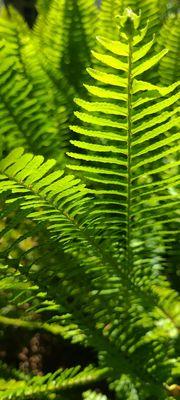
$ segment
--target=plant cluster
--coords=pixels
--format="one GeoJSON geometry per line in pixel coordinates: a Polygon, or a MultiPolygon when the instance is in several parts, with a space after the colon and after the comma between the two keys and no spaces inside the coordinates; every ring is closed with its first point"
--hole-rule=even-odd
{"type": "Polygon", "coordinates": [[[177,382],[178,364],[179,303],[174,281],[178,275],[178,182],[179,121],[178,110],[180,68],[177,68],[179,49],[180,28],[178,10],[175,3],[172,9],[167,0],[103,0],[99,6],[92,0],[37,0],[38,17],[32,30],[13,8],[1,8],[0,25],[0,120],[1,147],[0,174],[1,223],[0,334],[2,339],[8,326],[49,332],[74,343],[93,348],[97,356],[97,365],[61,369],[43,376],[30,375],[1,362],[0,400],[17,399],[60,399],[109,400],[106,395],[88,387],[105,378],[116,400],[168,400],[178,396],[180,392],[177,382]],[[83,385],[77,396],[76,387],[83,385]]]}

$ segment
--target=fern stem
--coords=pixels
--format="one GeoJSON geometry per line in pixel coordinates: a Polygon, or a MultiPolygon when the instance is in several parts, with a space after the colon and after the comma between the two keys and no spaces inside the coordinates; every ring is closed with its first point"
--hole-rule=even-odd
{"type": "Polygon", "coordinates": [[[128,269],[130,267],[131,255],[130,243],[131,239],[131,143],[132,125],[132,121],[131,123],[132,117],[132,36],[133,35],[129,34],[129,46],[128,67],[128,98],[127,102],[128,112],[127,122],[128,126],[127,151],[127,171],[128,175],[127,196],[127,226],[126,247],[126,255],[127,265],[128,269]]]}
{"type": "Polygon", "coordinates": [[[67,334],[66,328],[63,327],[58,324],[52,323],[54,324],[50,324],[42,322],[29,320],[25,320],[16,318],[11,318],[1,315],[0,316],[0,325],[5,325],[17,327],[31,329],[29,330],[34,330],[41,329],[49,332],[56,335],[60,335],[65,338],[66,338],[67,334]]]}

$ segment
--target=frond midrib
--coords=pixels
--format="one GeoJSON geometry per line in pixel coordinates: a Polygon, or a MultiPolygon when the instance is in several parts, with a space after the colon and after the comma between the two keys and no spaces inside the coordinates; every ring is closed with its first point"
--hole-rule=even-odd
{"type": "Polygon", "coordinates": [[[126,250],[127,266],[128,270],[130,270],[132,261],[130,243],[131,245],[131,189],[131,185],[132,187],[131,178],[131,148],[132,126],[132,92],[131,94],[132,86],[132,56],[133,58],[132,51],[132,40],[133,40],[131,35],[129,35],[129,44],[128,65],[128,72],[127,95],[128,99],[127,100],[127,123],[128,127],[127,136],[127,175],[128,173],[127,180],[127,225],[126,246],[126,250]]]}

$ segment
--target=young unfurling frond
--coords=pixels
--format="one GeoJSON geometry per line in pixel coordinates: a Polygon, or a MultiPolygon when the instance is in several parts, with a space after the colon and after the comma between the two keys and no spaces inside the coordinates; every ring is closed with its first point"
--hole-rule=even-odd
{"type": "Polygon", "coordinates": [[[104,35],[111,39],[118,39],[118,30],[115,18],[118,14],[122,14],[127,7],[129,7],[136,13],[141,15],[141,23],[143,27],[148,20],[149,28],[149,33],[154,34],[161,25],[166,15],[168,4],[168,0],[111,0],[113,1],[106,0],[102,0],[100,7],[100,11],[99,15],[100,19],[100,34],[104,35]]]}

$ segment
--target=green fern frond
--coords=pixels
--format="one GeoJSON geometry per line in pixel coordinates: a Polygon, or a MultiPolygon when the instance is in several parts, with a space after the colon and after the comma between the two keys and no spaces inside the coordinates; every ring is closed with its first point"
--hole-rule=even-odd
{"type": "MultiPolygon", "coordinates": [[[[49,321],[49,325],[45,324],[40,320],[37,327],[56,333],[62,333],[58,329],[57,323],[63,324],[66,328],[64,331],[66,338],[70,338],[75,342],[84,341],[87,335],[85,333],[87,329],[83,314],[80,316],[76,309],[76,302],[69,303],[69,297],[74,298],[74,294],[79,294],[83,302],[85,298],[88,306],[89,296],[87,294],[90,289],[89,279],[86,274],[88,264],[90,271],[98,257],[92,258],[92,251],[86,245],[85,256],[82,248],[80,252],[73,253],[74,259],[69,257],[59,249],[57,249],[49,239],[45,231],[41,234],[43,227],[40,223],[38,230],[28,222],[26,227],[27,232],[20,226],[21,222],[25,217],[24,212],[18,210],[18,201],[3,206],[2,216],[5,221],[8,219],[9,223],[2,229],[1,240],[4,244],[2,248],[1,257],[5,259],[6,263],[17,269],[19,275],[25,278],[25,281],[30,278],[32,282],[39,285],[41,291],[34,294],[29,295],[28,291],[15,293],[15,300],[12,294],[13,290],[9,289],[10,296],[9,300],[15,308],[10,320],[3,319],[4,323],[15,325],[16,320],[12,319],[13,315],[17,316],[18,312],[18,306],[28,302],[29,306],[26,309],[26,320],[32,323],[32,329],[36,326],[31,319],[32,317],[32,312],[38,313],[44,321],[42,312],[50,312],[49,321]],[[31,247],[27,250],[22,248],[23,243],[28,237],[31,247]],[[54,299],[53,284],[56,280],[57,294],[54,299]],[[83,258],[86,266],[86,270],[80,268],[83,258]],[[48,262],[48,269],[44,269],[44,265],[48,262]],[[11,230],[14,237],[8,236],[11,230]],[[18,232],[14,235],[15,227],[18,232]],[[36,246],[33,245],[35,240],[36,246]],[[78,321],[79,327],[77,326],[78,321]]],[[[23,327],[24,321],[18,321],[23,327]]],[[[93,253],[97,253],[96,246],[93,253]]],[[[61,226],[65,231],[65,225],[61,226]]],[[[29,284],[29,288],[33,284],[29,284]]],[[[30,327],[29,323],[26,327],[30,327]]]]}
{"type": "Polygon", "coordinates": [[[63,155],[66,137],[68,131],[67,124],[67,114],[63,98],[62,93],[56,95],[51,82],[47,75],[43,70],[37,59],[36,51],[31,38],[29,30],[22,18],[11,8],[11,19],[3,18],[0,19],[0,46],[1,68],[1,88],[2,106],[1,130],[5,128],[4,138],[7,148],[10,149],[14,146],[14,142],[22,144],[27,148],[36,152],[39,148],[43,154],[50,154],[49,149],[54,155],[61,154],[58,157],[62,159],[63,155]],[[10,132],[13,132],[14,136],[10,138],[10,132]],[[13,99],[16,98],[17,103],[13,99]],[[26,106],[23,105],[26,101],[26,106]],[[60,96],[61,100],[58,100],[60,96]]]}
{"type": "Polygon", "coordinates": [[[0,70],[1,86],[0,93],[1,103],[0,107],[1,121],[1,125],[0,129],[3,140],[4,141],[5,149],[11,149],[17,144],[23,144],[27,149],[31,149],[36,153],[41,148],[43,153],[48,154],[48,146],[52,146],[51,149],[53,150],[57,135],[56,126],[51,126],[46,115],[43,112],[41,105],[37,101],[37,99],[32,96],[32,88],[28,81],[24,78],[22,74],[16,70],[16,61],[13,57],[9,58],[5,52],[1,52],[1,63],[0,70]]]}
{"type": "Polygon", "coordinates": [[[114,388],[117,394],[117,398],[121,400],[138,400],[144,396],[145,397],[143,393],[140,394],[140,397],[131,379],[128,375],[125,375],[123,374],[120,379],[116,382],[112,384],[112,388],[114,388]]]}
{"type": "MultiPolygon", "coordinates": [[[[81,122],[80,126],[75,125],[71,127],[74,132],[82,136],[82,140],[71,140],[72,144],[77,147],[77,152],[69,152],[68,155],[81,162],[81,164],[70,164],[69,168],[83,172],[85,177],[94,183],[93,193],[96,197],[97,208],[92,214],[98,218],[103,214],[107,215],[114,240],[120,240],[120,246],[127,250],[128,264],[132,262],[132,253],[147,242],[150,226],[160,228],[164,218],[167,223],[177,206],[178,199],[168,193],[168,187],[176,185],[178,181],[163,178],[159,181],[153,181],[153,175],[177,166],[178,160],[166,165],[164,161],[165,157],[178,151],[179,147],[178,143],[179,135],[176,130],[178,124],[177,113],[179,108],[173,108],[179,97],[177,90],[178,84],[176,83],[166,88],[155,86],[142,80],[144,72],[153,67],[166,54],[166,50],[149,57],[148,53],[151,47],[151,42],[144,45],[141,33],[135,31],[134,35],[122,33],[121,42],[111,41],[104,38],[98,40],[107,53],[92,52],[97,60],[108,66],[107,71],[98,69],[94,70],[88,70],[89,74],[100,84],[86,85],[87,90],[94,96],[91,102],[78,99],[76,103],[83,109],[75,113],[81,122]],[[137,232],[140,227],[144,240],[137,241],[137,232]],[[116,221],[112,227],[112,220],[116,221]],[[96,182],[99,182],[96,190],[96,182]]],[[[135,17],[135,25],[139,19],[128,11],[127,18],[127,24],[135,17]]]]}
{"type": "Polygon", "coordinates": [[[10,8],[10,17],[8,16],[0,19],[0,31],[1,47],[4,47],[9,58],[10,57],[14,57],[16,60],[16,67],[18,71],[20,71],[33,86],[33,90],[34,96],[38,97],[38,102],[42,103],[48,113],[48,105],[52,103],[48,102],[48,91],[50,96],[51,95],[50,91],[51,87],[46,76],[43,72],[37,60],[34,47],[31,38],[31,32],[23,18],[19,13],[12,8],[10,8]]]}
{"type": "MultiPolygon", "coordinates": [[[[160,315],[156,311],[158,304],[155,296],[150,294],[147,281],[143,280],[144,286],[142,290],[137,277],[134,285],[134,275],[129,274],[128,279],[122,271],[121,277],[117,276],[120,266],[117,259],[112,257],[111,253],[100,244],[97,236],[99,228],[91,221],[91,229],[87,209],[88,205],[87,200],[83,198],[86,193],[86,188],[79,186],[79,180],[73,180],[71,176],[62,179],[62,172],[47,173],[52,165],[51,161],[41,165],[43,158],[38,156],[34,158],[28,154],[22,155],[22,149],[13,152],[1,162],[0,168],[2,173],[1,191],[12,190],[12,196],[6,203],[10,206],[17,202],[29,218],[42,223],[49,229],[52,239],[61,243],[66,251],[76,255],[79,245],[82,250],[78,256],[80,263],[77,273],[85,277],[81,287],[83,311],[77,310],[76,303],[69,305],[74,321],[86,335],[87,344],[96,347],[100,355],[102,366],[114,365],[114,373],[116,377],[119,370],[124,371],[132,370],[132,377],[135,373],[135,366],[133,362],[134,353],[141,358],[141,350],[138,354],[138,348],[143,348],[145,343],[151,349],[146,348],[147,360],[143,367],[148,369],[148,374],[143,379],[149,380],[153,369],[149,357],[149,351],[152,351],[152,344],[144,342],[145,332],[150,332],[160,315]],[[116,351],[120,352],[121,367],[114,362],[116,351]],[[132,292],[127,293],[126,284],[131,281],[132,292]],[[117,291],[126,295],[120,298],[120,304],[116,296],[117,291]],[[141,314],[134,316],[135,309],[141,308],[141,314]],[[97,311],[96,291],[100,293],[97,311]],[[123,299],[126,312],[121,314],[123,299]],[[74,201],[70,208],[67,204],[70,199],[74,201]],[[92,277],[91,284],[87,277],[87,273],[92,277]],[[87,318],[86,313],[91,314],[91,321],[87,318]],[[125,353],[130,357],[130,362],[126,360],[125,353]],[[121,321],[119,328],[115,321],[121,321]],[[114,314],[114,324],[112,318],[114,314]]],[[[164,357],[160,350],[161,355],[155,368],[153,359],[153,368],[162,369],[159,379],[164,379],[167,367],[164,357]]],[[[70,267],[69,274],[67,269],[68,286],[64,288],[66,292],[70,282],[75,287],[74,273],[70,267]]],[[[163,345],[173,349],[168,337],[163,338],[163,345]]],[[[162,347],[159,342],[160,347],[154,346],[154,357],[162,347]]],[[[60,299],[62,298],[62,285],[60,299]]],[[[37,281],[36,274],[33,278],[37,281]]]]}
{"type": "Polygon", "coordinates": [[[47,13],[49,9],[51,2],[51,0],[37,0],[36,7],[39,14],[43,14],[42,15],[47,13]]]}
{"type": "Polygon", "coordinates": [[[0,399],[2,400],[17,399],[34,398],[35,395],[37,399],[42,397],[45,393],[46,397],[52,393],[56,393],[60,391],[64,392],[69,389],[71,389],[88,382],[94,382],[102,378],[106,374],[106,370],[94,368],[90,366],[81,371],[79,367],[75,367],[65,370],[60,369],[54,373],[50,373],[46,375],[42,376],[29,377],[27,376],[26,380],[13,380],[15,379],[6,380],[0,379],[0,399]]]}
{"type": "Polygon", "coordinates": [[[12,202],[19,203],[19,184],[22,185],[22,193],[27,191],[27,198],[26,195],[22,205],[23,211],[35,220],[48,225],[53,239],[62,243],[65,250],[72,252],[77,250],[78,243],[81,244],[85,251],[91,256],[90,261],[86,260],[86,263],[89,263],[91,269],[94,263],[102,264],[101,268],[109,262],[106,258],[108,253],[107,251],[103,254],[95,235],[95,241],[91,236],[91,227],[89,230],[89,219],[83,210],[87,209],[89,200],[87,196],[88,192],[84,184],[80,184],[80,179],[74,179],[72,175],[63,176],[63,171],[55,171],[46,176],[47,172],[53,167],[54,161],[50,160],[43,164],[43,157],[39,156],[34,158],[31,153],[23,155],[22,148],[11,153],[5,160],[1,162],[1,167],[3,171],[11,174],[16,177],[19,181],[14,180],[7,182],[7,175],[2,175],[1,191],[7,191],[8,187],[17,193],[17,195],[12,202]],[[52,208],[50,204],[53,199],[52,208]],[[38,211],[40,206],[42,211],[38,211]],[[42,190],[42,197],[40,194],[42,190]]]}
{"type": "Polygon", "coordinates": [[[168,50],[168,52],[164,58],[160,61],[159,68],[159,76],[161,84],[171,84],[176,81],[180,79],[180,65],[179,61],[180,57],[179,58],[180,50],[180,20],[179,15],[170,15],[164,24],[160,32],[160,35],[158,41],[158,48],[166,47],[168,50]]]}
{"type": "MultiPolygon", "coordinates": [[[[77,263],[50,243],[45,232],[40,235],[37,230],[28,221],[27,228],[27,233],[22,232],[22,214],[16,207],[17,217],[12,215],[12,204],[10,208],[6,207],[2,213],[3,219],[10,219],[10,221],[0,234],[2,246],[0,256],[5,264],[1,268],[0,293],[4,294],[0,298],[1,309],[0,324],[2,325],[22,327],[33,330],[37,329],[44,330],[53,334],[63,336],[64,339],[69,339],[74,343],[79,341],[84,342],[85,336],[71,317],[72,310],[69,306],[68,300],[69,296],[72,296],[76,285],[77,291],[82,278],[83,285],[86,279],[78,272],[74,273],[70,280],[69,276],[72,266],[75,271],[77,268],[77,263]],[[58,287],[56,300],[54,297],[52,289],[52,282],[56,279],[56,286],[58,287]],[[24,304],[26,308],[22,319],[21,312],[24,304]],[[48,271],[44,270],[44,264],[48,261],[48,271]],[[11,307],[7,309],[6,304],[7,298],[11,307]],[[61,260],[61,272],[59,272],[59,260],[61,260]],[[61,285],[62,279],[64,282],[63,288],[61,285]],[[30,236],[34,233],[34,238],[30,236]],[[48,324],[46,319],[48,314],[48,324]],[[36,320],[33,319],[36,314],[36,320]],[[53,252],[53,261],[52,258],[52,250],[53,252]],[[42,281],[42,274],[44,278],[42,281]]],[[[88,287],[87,281],[85,286],[88,287]]]]}
{"type": "Polygon", "coordinates": [[[83,399],[86,400],[108,400],[107,396],[100,393],[97,393],[89,390],[83,393],[83,399]]]}
{"type": "MultiPolygon", "coordinates": [[[[41,264],[44,258],[48,260],[47,250],[44,255],[40,257],[35,250],[32,259],[32,252],[29,260],[24,260],[26,265],[22,264],[21,258],[12,258],[9,253],[8,261],[9,265],[1,266],[0,297],[1,310],[0,323],[0,327],[8,326],[24,328],[31,330],[39,330],[48,332],[54,335],[58,335],[75,343],[84,341],[85,337],[77,325],[73,322],[68,308],[66,299],[71,293],[70,281],[69,284],[69,292],[63,295],[63,291],[60,286],[56,300],[54,299],[50,282],[55,278],[58,286],[59,286],[60,277],[58,277],[59,273],[58,254],[56,262],[56,267],[52,265],[49,256],[49,269],[46,274],[42,269],[43,276],[47,278],[43,284],[41,277],[41,264]],[[7,308],[6,306],[7,298],[11,307],[7,308]],[[21,312],[24,305],[25,307],[23,318],[21,312]],[[48,321],[45,319],[48,314],[48,321]],[[36,269],[33,271],[33,266],[36,269]]],[[[63,278],[63,259],[61,254],[61,275],[63,278]]],[[[66,266],[67,258],[64,262],[64,269],[66,266]]],[[[68,273],[65,278],[68,283],[68,273]]],[[[5,237],[1,238],[2,244],[5,237]]],[[[54,251],[54,257],[56,260],[56,254],[54,251]]],[[[68,284],[66,282],[65,289],[68,284]]],[[[25,254],[22,255],[25,259],[25,254]]],[[[74,276],[74,282],[76,281],[74,276]]],[[[80,283],[80,275],[79,280],[80,283]]]]}
{"type": "Polygon", "coordinates": [[[70,86],[74,87],[75,92],[79,91],[82,84],[82,78],[84,75],[84,71],[87,66],[91,65],[91,56],[90,49],[94,47],[95,31],[97,23],[97,9],[93,0],[79,0],[75,2],[71,0],[64,0],[60,2],[56,0],[53,0],[50,5],[49,9],[45,16],[40,14],[39,18],[35,27],[35,35],[41,54],[41,62],[43,62],[44,67],[55,81],[57,82],[62,79],[66,78],[70,86]]]}
{"type": "Polygon", "coordinates": [[[66,20],[64,21],[65,14],[64,13],[67,6],[65,1],[61,2],[54,1],[50,3],[50,7],[47,14],[43,15],[39,14],[36,24],[34,28],[34,33],[37,44],[39,51],[41,48],[41,62],[43,62],[43,65],[47,70],[55,78],[57,74],[62,74],[60,67],[61,67],[61,62],[63,51],[67,43],[67,39],[66,24],[66,20]],[[58,15],[58,21],[56,20],[58,15]]]}
{"type": "Polygon", "coordinates": [[[111,2],[107,0],[102,0],[100,4],[99,17],[99,27],[98,25],[99,30],[99,34],[101,35],[105,34],[108,38],[113,39],[118,38],[118,28],[116,23],[115,22],[115,18],[120,12],[121,5],[120,0],[112,0],[111,2]]]}
{"type": "MultiPolygon", "coordinates": [[[[89,271],[89,273],[95,269],[102,271],[106,272],[107,268],[111,268],[111,253],[106,249],[101,248],[98,230],[96,234],[96,226],[93,227],[94,235],[92,239],[92,229],[90,226],[90,216],[83,211],[87,210],[89,201],[86,195],[88,191],[83,184],[79,184],[79,179],[74,179],[71,175],[61,178],[64,172],[58,171],[46,174],[55,163],[51,160],[42,165],[43,157],[39,156],[34,158],[31,154],[23,154],[21,149],[11,153],[5,160],[1,162],[1,169],[6,173],[2,176],[1,191],[6,192],[8,188],[17,193],[12,202],[10,202],[9,213],[13,204],[19,204],[19,191],[25,195],[24,201],[22,197],[22,209],[28,217],[44,225],[51,233],[52,239],[62,243],[64,250],[76,255],[79,244],[82,250],[78,255],[79,262],[85,264],[89,271]],[[13,178],[7,181],[7,177],[6,172],[10,173],[11,177],[16,176],[15,180],[13,178]]],[[[77,275],[77,288],[79,283],[77,275]]],[[[82,271],[86,283],[84,272],[82,271]]]]}

